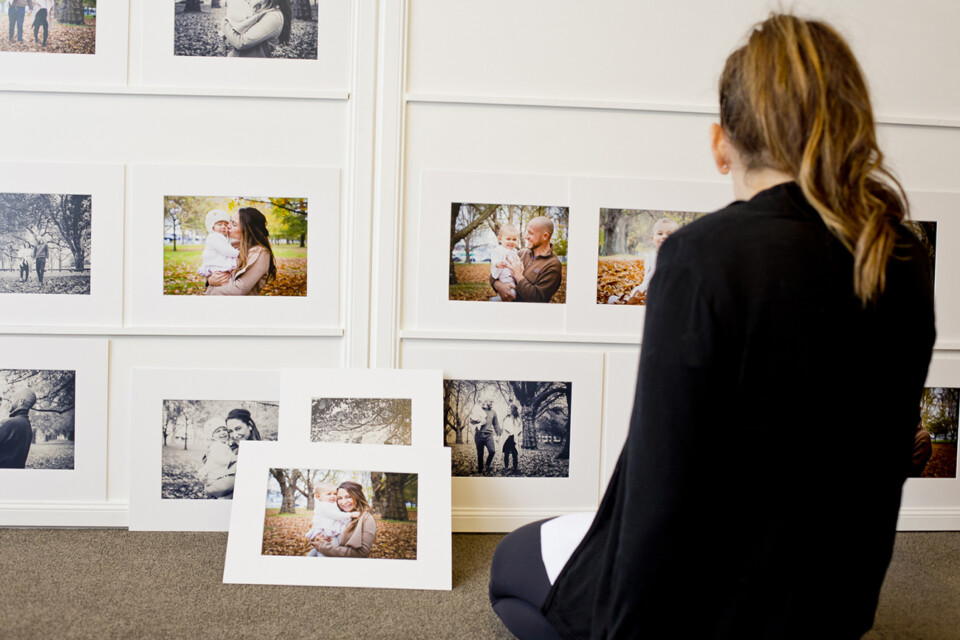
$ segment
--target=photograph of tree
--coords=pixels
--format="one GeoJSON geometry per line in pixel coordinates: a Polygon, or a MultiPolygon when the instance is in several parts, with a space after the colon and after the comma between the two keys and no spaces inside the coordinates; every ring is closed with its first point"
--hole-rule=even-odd
{"type": "Polygon", "coordinates": [[[162,466],[161,496],[165,499],[232,499],[235,480],[239,442],[243,440],[277,440],[279,405],[275,402],[207,400],[164,400],[162,404],[162,466]]]}
{"type": "Polygon", "coordinates": [[[0,293],[88,295],[90,291],[91,223],[92,197],[88,195],[24,193],[0,193],[0,293]]]}
{"type": "Polygon", "coordinates": [[[255,208],[265,219],[265,231],[262,223],[245,225],[234,222],[234,242],[238,244],[245,235],[253,246],[267,243],[274,257],[276,278],[268,278],[257,295],[272,296],[307,296],[307,199],[290,197],[164,196],[164,295],[203,295],[207,290],[207,272],[221,272],[232,274],[239,270],[236,252],[216,250],[231,233],[225,227],[207,228],[211,220],[231,217],[236,221],[241,209],[255,208]]]}
{"type": "Polygon", "coordinates": [[[318,0],[174,0],[175,21],[174,26],[174,56],[280,58],[317,60],[318,46],[317,22],[318,18],[318,0]]]}
{"type": "Polygon", "coordinates": [[[569,207],[466,203],[451,203],[449,282],[449,299],[471,301],[507,301],[565,303],[569,207]],[[508,265],[508,260],[530,252],[535,256],[534,263],[523,273],[528,285],[517,289],[515,276],[508,265]],[[506,285],[514,294],[514,299],[507,299],[491,286],[491,277],[506,285]]]}
{"type": "Polygon", "coordinates": [[[75,469],[75,403],[76,373],[70,370],[8,369],[0,371],[0,409],[4,418],[0,425],[0,433],[5,444],[0,456],[6,468],[47,469],[75,469]]]}
{"type": "Polygon", "coordinates": [[[665,239],[679,228],[704,215],[703,213],[668,211],[600,208],[599,255],[597,282],[597,304],[645,305],[646,291],[655,268],[657,252],[665,239]]]}
{"type": "Polygon", "coordinates": [[[921,420],[923,428],[930,432],[933,448],[932,455],[921,475],[924,478],[957,478],[958,403],[960,405],[960,388],[925,388],[921,399],[921,420]]]}
{"type": "Polygon", "coordinates": [[[261,555],[300,556],[362,557],[394,559],[417,559],[417,518],[418,474],[368,471],[354,471],[319,469],[286,469],[274,468],[269,471],[261,555]]]}
{"type": "Polygon", "coordinates": [[[495,381],[481,380],[444,380],[444,444],[452,449],[452,475],[458,477],[497,476],[546,477],[568,477],[570,452],[570,401],[572,382],[495,381]]]}
{"type": "Polygon", "coordinates": [[[15,52],[85,54],[95,54],[97,0],[32,0],[17,3],[13,0],[0,0],[0,51],[15,52]]]}
{"type": "Polygon", "coordinates": [[[412,411],[412,401],[408,398],[312,398],[311,403],[311,441],[316,442],[367,444],[412,445],[411,421],[412,411]]]}
{"type": "Polygon", "coordinates": [[[935,282],[936,262],[937,224],[935,221],[905,221],[904,223],[918,238],[926,251],[930,263],[931,273],[931,280],[935,282]]]}

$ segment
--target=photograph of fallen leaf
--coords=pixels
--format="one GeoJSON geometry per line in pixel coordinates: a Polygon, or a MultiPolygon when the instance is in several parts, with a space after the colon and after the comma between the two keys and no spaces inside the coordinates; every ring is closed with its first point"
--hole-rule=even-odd
{"type": "Polygon", "coordinates": [[[369,471],[273,468],[269,471],[261,555],[283,556],[406,559],[417,559],[417,512],[418,474],[369,471]]]}

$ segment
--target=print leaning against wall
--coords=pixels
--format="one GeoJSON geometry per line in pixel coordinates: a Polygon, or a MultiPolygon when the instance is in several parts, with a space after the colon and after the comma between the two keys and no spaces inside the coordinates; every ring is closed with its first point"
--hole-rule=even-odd
{"type": "Polygon", "coordinates": [[[932,450],[930,458],[919,477],[923,478],[957,478],[958,405],[960,405],[960,389],[935,387],[924,389],[920,409],[922,426],[930,436],[932,450]]]}
{"type": "Polygon", "coordinates": [[[96,54],[97,0],[0,0],[0,52],[56,53],[69,54],[96,54]]]}

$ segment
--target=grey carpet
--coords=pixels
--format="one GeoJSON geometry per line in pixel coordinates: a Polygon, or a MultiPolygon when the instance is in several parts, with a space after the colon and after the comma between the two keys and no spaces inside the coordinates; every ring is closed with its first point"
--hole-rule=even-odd
{"type": "MultiPolygon", "coordinates": [[[[226,533],[146,533],[117,530],[41,530],[7,529],[0,532],[0,638],[350,638],[434,638],[495,639],[511,637],[490,609],[486,594],[489,561],[500,535],[453,535],[454,589],[450,592],[241,585],[221,585],[226,533]]],[[[899,536],[894,558],[883,593],[875,630],[866,636],[871,640],[922,638],[929,640],[960,638],[960,533],[904,533],[899,536]]]]}

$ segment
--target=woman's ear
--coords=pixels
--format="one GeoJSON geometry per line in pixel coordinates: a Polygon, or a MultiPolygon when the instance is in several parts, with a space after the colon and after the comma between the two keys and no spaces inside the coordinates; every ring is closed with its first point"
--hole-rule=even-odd
{"type": "Polygon", "coordinates": [[[721,126],[716,123],[712,123],[710,127],[710,139],[711,149],[718,172],[724,175],[729,174],[731,162],[730,144],[721,126]]]}

